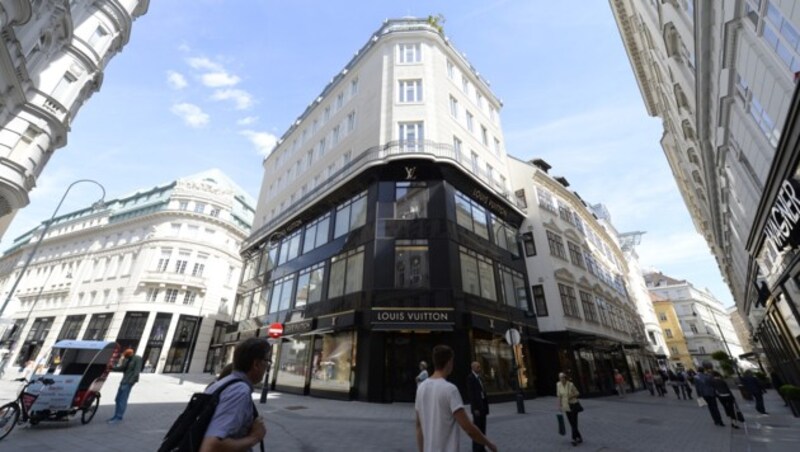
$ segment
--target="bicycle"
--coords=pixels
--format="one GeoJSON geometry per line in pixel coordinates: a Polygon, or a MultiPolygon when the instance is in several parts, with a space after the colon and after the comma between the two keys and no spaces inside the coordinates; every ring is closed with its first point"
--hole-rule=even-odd
{"type": "Polygon", "coordinates": [[[13,381],[25,382],[17,397],[17,399],[0,407],[0,440],[6,437],[18,423],[22,424],[29,421],[32,426],[37,424],[43,419],[37,416],[32,416],[30,410],[39,395],[25,391],[30,385],[38,382],[45,386],[53,385],[54,380],[42,377],[41,378],[28,380],[21,378],[16,379],[13,381]],[[22,413],[22,420],[18,419],[22,413]]]}

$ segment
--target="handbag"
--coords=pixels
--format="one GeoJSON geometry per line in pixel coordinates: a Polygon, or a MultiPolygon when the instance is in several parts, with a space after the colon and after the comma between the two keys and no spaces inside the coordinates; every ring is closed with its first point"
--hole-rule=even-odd
{"type": "Polygon", "coordinates": [[[566,434],[566,430],[564,418],[564,415],[560,413],[556,414],[556,415],[558,423],[558,431],[559,435],[563,436],[566,434]]]}
{"type": "Polygon", "coordinates": [[[569,404],[570,408],[570,411],[573,411],[577,413],[583,412],[584,410],[580,402],[577,402],[573,404],[569,404]]]}
{"type": "Polygon", "coordinates": [[[707,403],[704,398],[700,397],[698,397],[697,400],[698,406],[702,408],[703,407],[707,406],[707,403]]]}

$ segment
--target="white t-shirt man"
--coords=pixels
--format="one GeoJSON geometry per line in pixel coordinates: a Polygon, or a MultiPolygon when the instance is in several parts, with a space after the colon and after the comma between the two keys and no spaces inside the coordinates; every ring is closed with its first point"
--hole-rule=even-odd
{"type": "Polygon", "coordinates": [[[453,414],[463,408],[463,402],[456,386],[442,378],[428,378],[419,385],[416,395],[415,408],[419,416],[423,434],[423,451],[428,452],[457,452],[459,448],[459,427],[453,414]]]}

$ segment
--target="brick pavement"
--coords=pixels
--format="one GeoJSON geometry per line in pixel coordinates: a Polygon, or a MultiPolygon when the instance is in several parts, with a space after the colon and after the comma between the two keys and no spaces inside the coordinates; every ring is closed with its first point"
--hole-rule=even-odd
{"type": "MultiPolygon", "coordinates": [[[[588,399],[582,402],[586,410],[580,417],[580,425],[585,441],[578,449],[613,452],[632,451],[766,451],[773,452],[789,450],[790,441],[800,439],[800,422],[781,410],[776,401],[767,399],[767,409],[776,414],[760,418],[754,416],[752,404],[743,403],[742,407],[751,424],[749,440],[743,431],[732,433],[730,428],[714,427],[706,409],[699,408],[694,401],[677,400],[673,397],[655,398],[646,393],[635,393],[623,398],[588,399]]],[[[271,392],[267,405],[258,405],[268,425],[267,450],[311,452],[316,451],[411,451],[415,450],[413,405],[408,403],[376,404],[336,401],[271,392]]],[[[183,385],[178,385],[176,379],[161,375],[143,375],[141,383],[134,387],[126,419],[122,424],[111,426],[103,422],[112,415],[114,396],[120,377],[114,374],[105,385],[100,408],[94,421],[84,427],[77,418],[67,423],[43,423],[35,427],[17,429],[0,443],[0,450],[73,451],[132,451],[155,450],[167,428],[184,406],[190,394],[203,388],[209,376],[194,376],[183,385]]],[[[574,450],[567,437],[556,435],[556,400],[550,396],[526,401],[526,415],[517,415],[515,402],[494,404],[488,422],[489,435],[502,451],[549,451],[574,450]]],[[[14,384],[2,380],[0,384],[0,402],[14,397],[14,384]]],[[[471,450],[469,439],[462,433],[462,451],[471,450]]]]}

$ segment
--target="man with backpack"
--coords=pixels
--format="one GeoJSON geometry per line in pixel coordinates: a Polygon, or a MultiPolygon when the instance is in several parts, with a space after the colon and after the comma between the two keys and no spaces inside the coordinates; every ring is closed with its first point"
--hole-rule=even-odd
{"type": "Polygon", "coordinates": [[[207,452],[248,451],[260,442],[263,452],[263,439],[266,434],[266,428],[252,400],[253,384],[260,382],[269,366],[269,345],[264,339],[250,338],[239,343],[234,350],[233,367],[231,374],[215,382],[202,393],[195,393],[187,407],[172,426],[162,442],[159,452],[207,452]]]}

